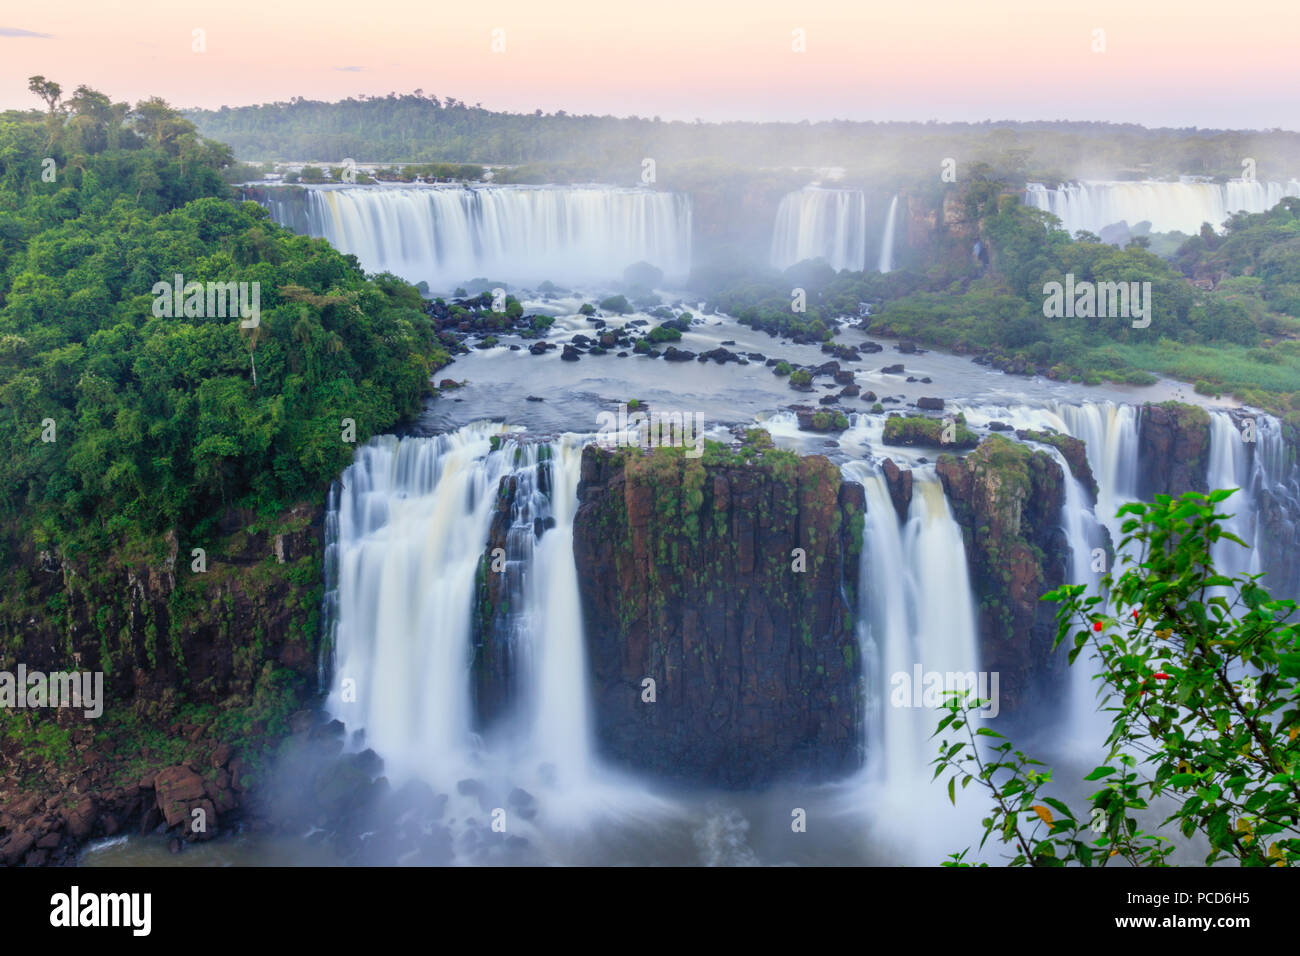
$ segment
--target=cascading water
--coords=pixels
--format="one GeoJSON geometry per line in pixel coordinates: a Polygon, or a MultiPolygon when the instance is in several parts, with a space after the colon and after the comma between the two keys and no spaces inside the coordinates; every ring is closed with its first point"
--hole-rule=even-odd
{"type": "Polygon", "coordinates": [[[865,663],[868,763],[859,784],[868,793],[861,799],[880,825],[879,840],[897,843],[896,852],[926,863],[972,832],[964,815],[954,820],[942,789],[930,783],[935,752],[934,730],[942,711],[930,704],[916,681],[919,675],[974,675],[978,669],[978,634],[962,533],[951,513],[942,486],[931,469],[918,471],[907,523],[900,526],[884,478],[877,469],[860,461],[843,465],[844,478],[863,484],[867,501],[860,578],[859,638],[865,663]],[[899,816],[925,816],[915,827],[899,827],[899,816]],[[914,706],[919,694],[928,706],[914,706]]]}
{"type": "Polygon", "coordinates": [[[1117,511],[1123,504],[1138,500],[1138,414],[1134,406],[1104,402],[1076,405],[1056,405],[1055,409],[1065,427],[1061,430],[1085,443],[1088,461],[1098,488],[1095,512],[1099,521],[1109,530],[1112,544],[1118,546],[1122,537],[1120,529],[1122,521],[1115,516],[1117,511]]]}
{"type": "MultiPolygon", "coordinates": [[[[367,271],[390,271],[412,282],[426,281],[433,290],[446,290],[476,277],[519,282],[550,280],[573,283],[619,279],[628,265],[647,260],[670,277],[684,277],[690,270],[692,219],[688,196],[639,188],[545,186],[358,186],[311,188],[306,191],[305,220],[308,234],[326,239],[340,251],[356,255],[367,271]]],[[[274,218],[291,226],[301,218],[284,203],[272,200],[268,204],[274,218]]]]}
{"type": "Polygon", "coordinates": [[[770,261],[775,268],[783,269],[800,261],[822,257],[835,269],[862,270],[866,261],[867,207],[865,194],[860,190],[808,187],[784,196],[778,208],[771,246],[770,261]]]}
{"type": "Polygon", "coordinates": [[[501,478],[513,476],[517,485],[506,571],[513,612],[511,623],[521,662],[521,695],[531,708],[532,745],[526,749],[531,762],[551,764],[553,777],[565,786],[576,782],[589,771],[591,743],[581,617],[571,538],[582,444],[568,436],[552,444],[521,444],[500,426],[477,425],[432,438],[381,438],[362,448],[336,488],[332,555],[336,588],[332,597],[335,662],[327,708],[353,730],[364,730],[366,742],[384,758],[390,778],[416,777],[444,785],[470,772],[481,758],[472,715],[472,610],[479,565],[485,551],[501,478]],[[547,494],[538,483],[540,463],[549,458],[550,488],[547,494]],[[534,528],[551,525],[534,544],[534,528]]]}
{"type": "Polygon", "coordinates": [[[1251,475],[1251,463],[1247,443],[1227,412],[1215,411],[1210,414],[1210,447],[1207,474],[1208,489],[1239,489],[1220,504],[1221,512],[1229,516],[1221,522],[1222,529],[1245,541],[1250,551],[1233,542],[1220,540],[1213,548],[1211,556],[1216,572],[1229,576],[1258,572],[1259,566],[1251,475]]]}
{"type": "Polygon", "coordinates": [[[368,742],[387,760],[392,777],[416,776],[434,769],[460,773],[466,765],[471,741],[468,639],[476,569],[486,540],[497,482],[509,469],[504,454],[489,455],[489,429],[472,428],[448,435],[400,440],[387,435],[358,450],[355,461],[339,480],[336,551],[337,577],[334,674],[327,708],[352,728],[364,728],[368,742]]]}
{"type": "Polygon", "coordinates": [[[556,769],[557,779],[567,787],[590,778],[593,746],[582,618],[573,545],[578,483],[581,471],[582,444],[570,435],[551,445],[551,515],[555,525],[537,542],[530,605],[536,619],[535,666],[536,705],[532,751],[556,769]]]}
{"type": "MultiPolygon", "coordinates": [[[[985,425],[994,418],[1027,429],[1050,429],[1082,440],[1098,491],[1094,507],[1089,491],[1074,477],[1064,456],[1051,445],[1042,446],[1061,466],[1065,481],[1061,523],[1070,547],[1069,583],[1089,585],[1090,593],[1099,593],[1101,575],[1093,570],[1095,550],[1106,548],[1108,532],[1110,546],[1117,547],[1123,538],[1116,512],[1124,503],[1138,500],[1138,413],[1134,407],[1107,402],[1077,404],[1051,403],[1044,407],[976,407],[963,411],[970,423],[985,425]]],[[[1069,700],[1063,721],[1065,751],[1095,754],[1107,736],[1110,721],[1098,701],[1097,663],[1088,651],[1084,651],[1069,669],[1069,700]]]]}
{"type": "Polygon", "coordinates": [[[1113,545],[1119,544],[1121,521],[1116,518],[1116,511],[1124,504],[1138,500],[1139,474],[1139,427],[1138,410],[1130,405],[1104,401],[1075,404],[1051,402],[1041,406],[996,406],[990,405],[958,406],[971,424],[985,427],[993,420],[1009,423],[1020,429],[1051,429],[1084,441],[1089,465],[1098,488],[1095,512],[1097,519],[1109,530],[1113,545]]]}
{"type": "Polygon", "coordinates": [[[1236,180],[1225,183],[1144,181],[1138,182],[1084,182],[1065,184],[1053,189],[1034,183],[1028,184],[1025,194],[1026,204],[1056,215],[1070,234],[1081,230],[1099,234],[1107,227],[1123,222],[1131,226],[1147,220],[1154,232],[1176,231],[1195,235],[1205,221],[1218,229],[1233,212],[1261,213],[1270,209],[1287,196],[1300,196],[1300,181],[1293,179],[1285,183],[1236,180]]]}
{"type": "Polygon", "coordinates": [[[1294,446],[1284,439],[1282,424],[1276,417],[1266,415],[1254,417],[1255,436],[1252,472],[1248,492],[1256,520],[1254,545],[1258,563],[1269,572],[1263,584],[1276,597],[1300,600],[1300,561],[1294,556],[1294,542],[1300,538],[1300,467],[1294,446]]]}
{"type": "MultiPolygon", "coordinates": [[[[1048,446],[1049,452],[1054,456],[1064,475],[1064,492],[1062,508],[1062,526],[1070,547],[1070,560],[1067,580],[1071,583],[1088,585],[1088,594],[1100,593],[1094,566],[1094,551],[1104,546],[1104,536],[1089,499],[1089,494],[1080,481],[1074,477],[1064,456],[1059,450],[1048,446]]],[[[1068,713],[1065,724],[1067,734],[1066,747],[1095,751],[1101,746],[1108,733],[1109,720],[1101,710],[1098,696],[1097,665],[1085,650],[1070,668],[1068,713]]]]}
{"type": "Polygon", "coordinates": [[[890,203],[883,236],[878,266],[878,271],[885,273],[892,271],[894,260],[893,252],[898,202],[898,197],[894,196],[890,203]]]}
{"type": "MultiPolygon", "coordinates": [[[[571,435],[549,443],[529,443],[500,426],[477,425],[435,438],[379,439],[361,450],[330,498],[327,603],[337,650],[329,708],[382,755],[390,777],[413,776],[443,788],[466,775],[541,792],[558,783],[564,798],[543,804],[547,827],[569,812],[562,839],[543,827],[527,835],[553,859],[572,858],[598,814],[611,806],[615,844],[629,833],[658,832],[664,821],[699,812],[655,797],[629,813],[631,792],[644,797],[644,784],[616,787],[596,766],[573,541],[582,440],[571,435]],[[503,477],[514,479],[514,507],[507,539],[508,626],[517,677],[504,720],[483,730],[476,724],[471,670],[475,575],[491,534],[497,489],[503,477]],[[358,691],[353,702],[342,693],[349,677],[358,691]]],[[[916,675],[979,673],[978,631],[963,539],[933,467],[913,460],[913,498],[905,520],[899,520],[884,477],[874,464],[852,460],[843,466],[844,479],[862,484],[867,501],[860,572],[858,633],[863,662],[867,764],[860,775],[835,787],[835,808],[867,842],[865,852],[891,862],[933,863],[954,849],[976,843],[982,801],[972,796],[950,808],[943,787],[931,781],[938,710],[930,706],[916,675]]],[[[1105,544],[1100,518],[1110,518],[1113,540],[1119,541],[1112,512],[1138,493],[1138,411],[1112,402],[1036,406],[976,406],[962,410],[976,428],[994,418],[1020,427],[1057,430],[1083,439],[1099,487],[1098,510],[1058,449],[1043,445],[1067,474],[1061,523],[1071,545],[1070,581],[1090,583],[1095,549],[1105,544]]],[[[1211,469],[1226,468],[1253,488],[1264,482],[1295,498],[1295,469],[1271,419],[1261,418],[1260,444],[1244,473],[1226,441],[1240,442],[1232,418],[1216,411],[1211,469]],[[1268,468],[1291,479],[1267,478],[1268,468]]],[[[1051,739],[1079,759],[1101,746],[1107,721],[1099,711],[1086,655],[1073,670],[1065,734],[1051,739]]],[[[693,834],[703,861],[768,860],[748,849],[748,819],[730,804],[708,810],[693,834]],[[717,858],[718,845],[739,847],[717,858]]],[[[843,438],[874,446],[879,416],[859,415],[843,438]]]]}

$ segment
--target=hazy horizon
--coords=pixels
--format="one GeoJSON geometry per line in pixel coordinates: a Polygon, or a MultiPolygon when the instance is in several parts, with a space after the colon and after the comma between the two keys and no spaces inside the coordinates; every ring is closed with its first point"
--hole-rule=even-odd
{"type": "Polygon", "coordinates": [[[881,3],[822,2],[791,7],[768,1],[700,7],[677,0],[656,4],[630,29],[624,12],[581,0],[540,8],[509,0],[489,14],[474,10],[447,23],[413,0],[396,0],[375,11],[334,0],[269,7],[246,0],[200,4],[183,11],[154,0],[72,0],[56,9],[13,11],[0,20],[0,49],[11,66],[0,85],[0,108],[30,109],[39,105],[26,88],[27,77],[40,73],[71,90],[82,83],[129,102],[157,95],[184,109],[263,104],[299,97],[329,101],[419,90],[500,111],[636,116],[688,121],[1109,122],[1175,129],[1296,130],[1294,91],[1300,74],[1287,27],[1300,26],[1300,9],[1282,0],[1254,4],[1249,17],[1226,18],[1218,4],[1154,0],[1137,12],[1118,0],[1099,0],[1083,8],[1044,11],[1028,0],[1004,0],[977,6],[954,0],[929,0],[902,11],[881,3]]]}

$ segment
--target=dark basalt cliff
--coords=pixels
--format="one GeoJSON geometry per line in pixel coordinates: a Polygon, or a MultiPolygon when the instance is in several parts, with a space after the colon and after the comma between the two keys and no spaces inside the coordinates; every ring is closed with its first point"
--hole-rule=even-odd
{"type": "Polygon", "coordinates": [[[981,646],[981,670],[999,673],[1001,711],[1013,714],[1058,698],[1066,661],[1064,651],[1052,649],[1056,634],[1055,604],[1039,601],[1040,596],[1064,583],[1069,564],[1070,546],[1061,525],[1064,475],[1059,463],[1046,452],[1035,450],[993,434],[963,459],[945,455],[938,460],[937,469],[956,521],[961,525],[977,612],[981,646]]]}
{"type": "Polygon", "coordinates": [[[103,715],[87,719],[83,709],[6,711],[0,731],[0,863],[36,865],[69,861],[84,840],[134,829],[145,833],[161,825],[185,841],[211,838],[240,807],[263,759],[288,728],[288,715],[303,705],[315,684],[320,627],[322,509],[303,505],[269,522],[244,511],[228,511],[207,543],[206,571],[194,572],[190,548],[167,535],[158,554],[91,562],[77,555],[39,551],[21,540],[10,541],[11,571],[0,598],[0,670],[103,672],[103,715]],[[193,824],[196,809],[203,809],[203,829],[193,824]]]}
{"type": "Polygon", "coordinates": [[[1139,468],[1138,495],[1149,501],[1157,492],[1177,496],[1189,491],[1207,493],[1207,477],[1210,447],[1210,418],[1205,408],[1173,402],[1142,406],[1139,422],[1139,468]]]}
{"type": "Polygon", "coordinates": [[[747,449],[742,458],[686,459],[679,450],[610,452],[589,446],[584,453],[574,545],[584,611],[600,749],[622,765],[707,785],[747,788],[790,776],[830,777],[859,765],[860,664],[855,631],[857,569],[864,503],[861,486],[842,484],[838,469],[823,456],[801,457],[769,449],[747,449]],[[648,702],[647,679],[654,680],[654,702],[648,702]]]}
{"type": "Polygon", "coordinates": [[[30,670],[103,670],[107,696],[120,704],[147,703],[179,691],[199,703],[218,703],[234,695],[249,694],[267,662],[314,679],[320,627],[322,508],[303,505],[269,523],[246,511],[228,511],[219,522],[215,538],[204,551],[205,570],[194,571],[195,556],[171,534],[163,538],[161,554],[130,559],[118,553],[103,563],[21,547],[0,608],[0,661],[8,670],[21,661],[30,670]]]}

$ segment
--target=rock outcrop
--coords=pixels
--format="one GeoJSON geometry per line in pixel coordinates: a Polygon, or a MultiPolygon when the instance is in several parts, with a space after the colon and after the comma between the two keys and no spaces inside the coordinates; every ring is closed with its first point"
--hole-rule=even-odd
{"type": "Polygon", "coordinates": [[[1069,545],[1060,524],[1065,478],[1059,463],[1046,452],[1036,451],[998,435],[991,435],[973,452],[961,459],[944,454],[936,466],[956,521],[962,526],[969,571],[976,602],[981,644],[981,670],[1000,673],[1000,702],[1003,713],[1023,712],[1060,696],[1060,681],[1066,666],[1065,651],[1052,649],[1056,634],[1055,604],[1039,601],[1040,596],[1064,583],[1069,561],[1069,545]]]}
{"type": "Polygon", "coordinates": [[[884,476],[891,500],[900,523],[907,523],[913,491],[913,475],[911,471],[902,469],[890,458],[885,458],[881,464],[882,472],[884,476]]]}
{"type": "Polygon", "coordinates": [[[838,469],[823,456],[801,457],[760,445],[703,459],[687,459],[676,449],[613,453],[589,446],[584,452],[574,546],[583,606],[600,750],[622,765],[700,784],[735,788],[759,786],[783,777],[827,777],[845,772],[860,763],[859,653],[854,630],[857,572],[864,504],[861,486],[842,483],[838,469]]]}
{"type": "MultiPolygon", "coordinates": [[[[1081,483],[1095,499],[1099,491],[1095,478],[1088,460],[1086,444],[1080,439],[1053,431],[1044,431],[1020,429],[1016,431],[1017,438],[1050,445],[1060,451],[1065,459],[1073,477],[1081,483]]],[[[992,423],[989,428],[994,431],[1001,431],[1007,428],[994,428],[992,423]]]]}
{"type": "MultiPolygon", "coordinates": [[[[520,475],[512,474],[502,478],[499,484],[487,544],[477,571],[472,643],[474,647],[473,680],[475,707],[479,726],[486,728],[508,713],[520,694],[518,650],[515,644],[516,616],[523,608],[514,606],[511,599],[522,593],[524,564],[520,558],[531,551],[535,541],[554,525],[554,518],[545,519],[520,510],[531,506],[531,494],[520,495],[520,475]]],[[[551,486],[550,447],[542,445],[532,486],[542,494],[549,494],[551,486]]]]}
{"type": "Polygon", "coordinates": [[[1188,491],[1208,493],[1207,478],[1210,447],[1210,421],[1208,412],[1202,407],[1172,402],[1148,404],[1141,408],[1138,432],[1139,471],[1138,496],[1149,501],[1157,492],[1177,497],[1188,491]]]}
{"type": "Polygon", "coordinates": [[[0,670],[103,673],[102,715],[89,718],[78,708],[39,710],[0,726],[0,862],[36,865],[69,861],[84,840],[118,832],[129,820],[177,828],[179,839],[204,839],[216,833],[248,774],[243,757],[265,755],[285,731],[283,721],[315,688],[321,628],[323,508],[303,504],[273,519],[238,510],[227,511],[204,541],[182,542],[168,532],[151,555],[116,553],[99,562],[9,539],[13,565],[0,602],[0,670]],[[138,784],[122,785],[123,774],[138,784]]]}

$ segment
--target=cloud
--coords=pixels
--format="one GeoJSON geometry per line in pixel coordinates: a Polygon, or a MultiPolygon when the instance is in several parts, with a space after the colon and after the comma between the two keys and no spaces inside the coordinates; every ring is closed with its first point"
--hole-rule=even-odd
{"type": "Polygon", "coordinates": [[[8,37],[29,38],[37,38],[46,39],[53,38],[52,34],[41,33],[18,28],[4,27],[0,27],[0,36],[8,37]]]}
{"type": "Polygon", "coordinates": [[[359,66],[337,66],[332,69],[339,72],[362,72],[366,71],[366,68],[359,66]]]}

